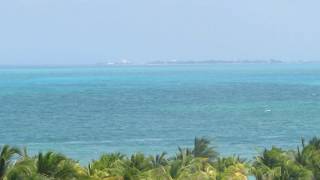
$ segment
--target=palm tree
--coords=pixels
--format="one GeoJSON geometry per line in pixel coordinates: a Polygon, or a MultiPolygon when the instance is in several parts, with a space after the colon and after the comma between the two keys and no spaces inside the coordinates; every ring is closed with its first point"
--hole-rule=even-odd
{"type": "Polygon", "coordinates": [[[139,175],[143,173],[144,171],[148,171],[152,169],[153,167],[152,161],[152,157],[147,157],[142,153],[135,153],[129,158],[125,158],[120,161],[119,160],[118,166],[121,170],[121,172],[117,174],[122,176],[120,177],[124,180],[137,180],[139,179],[139,175]]]}
{"type": "Polygon", "coordinates": [[[217,171],[217,180],[221,180],[227,177],[233,176],[232,177],[231,179],[237,179],[235,176],[238,176],[238,180],[239,179],[242,179],[240,177],[244,178],[247,173],[247,165],[244,159],[242,159],[238,156],[234,156],[230,157],[226,157],[218,158],[219,159],[215,162],[213,164],[217,171]]]}
{"type": "Polygon", "coordinates": [[[11,180],[32,180],[45,179],[45,176],[43,176],[37,173],[36,164],[36,163],[35,159],[31,158],[24,158],[26,159],[21,159],[14,164],[8,171],[7,176],[6,174],[6,179],[11,180]]]}
{"type": "Polygon", "coordinates": [[[307,145],[313,146],[316,150],[320,150],[320,138],[314,137],[309,141],[309,144],[307,145]]]}
{"type": "Polygon", "coordinates": [[[12,163],[12,158],[16,155],[21,155],[21,153],[20,149],[13,147],[8,146],[10,145],[5,145],[1,148],[0,149],[0,180],[3,180],[6,174],[9,167],[12,163]]]}
{"type": "Polygon", "coordinates": [[[184,148],[178,147],[178,152],[174,158],[172,159],[177,160],[184,160],[188,157],[193,156],[193,154],[192,149],[188,148],[184,148]]]}
{"type": "Polygon", "coordinates": [[[194,147],[192,151],[192,153],[194,157],[198,157],[209,158],[209,160],[214,160],[218,157],[218,153],[214,150],[214,147],[210,147],[209,144],[210,144],[210,140],[204,137],[200,138],[197,138],[197,136],[194,140],[194,147]]]}
{"type": "Polygon", "coordinates": [[[306,144],[304,143],[304,139],[302,139],[302,144],[301,151],[299,146],[297,147],[297,151],[295,155],[295,158],[296,162],[313,172],[314,179],[319,179],[320,177],[320,139],[316,137],[314,137],[306,144]]]}
{"type": "Polygon", "coordinates": [[[140,180],[173,180],[173,179],[168,171],[168,167],[162,166],[158,166],[160,167],[154,168],[152,169],[144,172],[139,175],[138,178],[140,180]]]}
{"type": "Polygon", "coordinates": [[[273,147],[269,150],[265,149],[261,156],[258,156],[253,164],[252,171],[253,175],[255,175],[257,180],[272,179],[276,180],[295,179],[308,179],[308,180],[312,179],[312,173],[301,165],[296,162],[292,157],[289,152],[284,151],[279,148],[273,147]]]}
{"type": "Polygon", "coordinates": [[[133,167],[140,171],[143,171],[151,169],[153,165],[152,162],[152,157],[147,157],[142,153],[136,153],[132,155],[131,156],[129,160],[128,158],[128,163],[130,167],[133,167]]]}
{"type": "Polygon", "coordinates": [[[92,161],[88,166],[88,174],[93,177],[101,179],[110,178],[122,178],[123,180],[123,176],[126,174],[127,166],[125,160],[125,155],[124,155],[120,153],[111,153],[107,154],[104,154],[97,160],[92,161]]]}
{"type": "MultiPolygon", "coordinates": [[[[179,164],[181,165],[177,171],[177,172],[174,177],[178,180],[191,179],[216,179],[216,171],[214,167],[212,166],[208,160],[208,158],[204,158],[200,157],[196,158],[193,157],[184,164],[179,164]]],[[[173,167],[172,165],[171,168],[173,167]]]]}
{"type": "Polygon", "coordinates": [[[167,159],[165,158],[166,154],[166,152],[163,152],[159,155],[157,155],[151,159],[152,164],[153,168],[158,168],[158,167],[167,165],[167,159]]]}
{"type": "Polygon", "coordinates": [[[78,173],[77,171],[75,162],[69,159],[63,155],[58,153],[50,152],[44,153],[46,154],[40,153],[38,154],[36,168],[37,166],[37,173],[38,173],[44,176],[61,179],[72,179],[77,178],[79,174],[78,173]]]}

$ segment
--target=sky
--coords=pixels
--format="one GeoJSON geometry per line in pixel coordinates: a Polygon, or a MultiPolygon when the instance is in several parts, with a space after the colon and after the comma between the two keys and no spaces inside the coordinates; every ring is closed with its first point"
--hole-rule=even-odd
{"type": "Polygon", "coordinates": [[[164,60],[206,60],[210,59],[229,60],[241,60],[280,59],[286,61],[296,61],[301,60],[320,61],[320,17],[320,0],[0,0],[0,65],[74,65],[93,64],[110,61],[125,60],[137,63],[164,60]]]}

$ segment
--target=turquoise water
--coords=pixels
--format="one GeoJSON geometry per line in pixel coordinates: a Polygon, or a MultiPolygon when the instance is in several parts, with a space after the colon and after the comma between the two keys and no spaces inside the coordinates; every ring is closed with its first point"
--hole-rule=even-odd
{"type": "Polygon", "coordinates": [[[122,67],[24,68],[0,68],[0,144],[9,144],[21,146],[28,146],[31,152],[37,152],[41,150],[54,150],[59,151],[84,162],[97,157],[101,152],[118,151],[129,153],[140,151],[151,154],[164,151],[174,154],[178,145],[185,146],[191,146],[195,136],[206,136],[212,138],[216,147],[223,155],[238,154],[246,157],[250,157],[261,151],[261,147],[276,145],[285,148],[295,148],[301,137],[309,138],[315,135],[320,135],[320,64],[228,64],[190,66],[184,65],[174,66],[122,67]]]}

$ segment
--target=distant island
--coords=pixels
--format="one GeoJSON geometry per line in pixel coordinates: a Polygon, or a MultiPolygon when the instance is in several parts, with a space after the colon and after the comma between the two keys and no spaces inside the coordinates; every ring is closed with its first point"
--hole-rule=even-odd
{"type": "Polygon", "coordinates": [[[309,63],[320,63],[317,61],[302,60],[292,61],[286,61],[275,59],[270,59],[264,60],[266,59],[248,60],[197,60],[180,60],[176,59],[168,60],[160,60],[154,61],[140,62],[132,61],[125,59],[116,60],[118,59],[114,60],[109,60],[101,62],[96,63],[95,65],[98,66],[117,66],[144,65],[148,66],[148,65],[152,66],[153,65],[186,65],[207,64],[295,64],[295,63],[299,64],[304,63],[302,64],[309,63]]]}
{"type": "Polygon", "coordinates": [[[230,64],[243,64],[241,63],[250,64],[254,64],[258,63],[260,64],[269,63],[267,64],[274,63],[284,63],[284,62],[280,60],[271,59],[269,60],[199,60],[201,61],[191,60],[185,61],[181,60],[177,60],[159,61],[154,61],[147,63],[150,64],[156,65],[169,64],[223,64],[221,63],[230,64]]]}
{"type": "Polygon", "coordinates": [[[171,60],[164,60],[154,61],[135,63],[135,62],[124,59],[120,60],[111,60],[103,62],[96,63],[96,65],[103,66],[123,65],[179,65],[198,64],[268,64],[281,63],[285,63],[284,61],[272,59],[266,60],[175,60],[177,59],[171,60]]]}

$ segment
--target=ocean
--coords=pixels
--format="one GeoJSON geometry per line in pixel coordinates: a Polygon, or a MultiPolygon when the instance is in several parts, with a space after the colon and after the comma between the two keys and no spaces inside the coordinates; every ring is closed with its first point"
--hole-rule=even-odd
{"type": "Polygon", "coordinates": [[[320,64],[203,64],[201,65],[133,66],[87,67],[48,67],[0,68],[0,144],[8,144],[22,147],[26,145],[31,153],[52,150],[61,152],[82,162],[87,162],[105,152],[119,151],[124,153],[143,152],[149,154],[155,154],[163,151],[174,154],[179,146],[184,147],[192,146],[194,138],[204,136],[211,139],[213,144],[222,155],[238,155],[248,158],[255,156],[265,148],[274,145],[284,148],[296,148],[302,137],[308,139],[314,136],[320,136],[320,64]]]}

